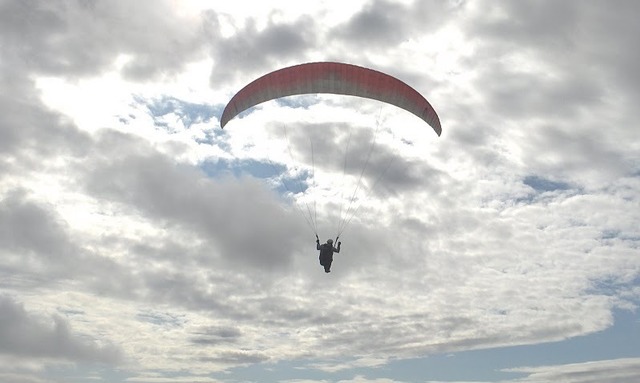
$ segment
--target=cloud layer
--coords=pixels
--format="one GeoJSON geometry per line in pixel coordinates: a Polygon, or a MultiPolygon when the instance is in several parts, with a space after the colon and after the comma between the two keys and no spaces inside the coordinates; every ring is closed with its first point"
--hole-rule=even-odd
{"type": "MultiPolygon", "coordinates": [[[[277,381],[401,382],[401,375],[371,379],[394,361],[475,350],[556,342],[616,328],[615,311],[636,311],[639,298],[640,144],[637,133],[637,50],[630,49],[639,28],[634,19],[638,6],[629,1],[614,8],[593,0],[578,4],[550,2],[376,1],[311,6],[273,4],[266,9],[247,1],[201,10],[195,2],[32,2],[0,1],[0,272],[0,361],[0,381],[53,382],[79,371],[106,381],[238,381],[253,368],[278,369],[292,365],[277,381]],[[365,100],[310,96],[260,105],[219,130],[215,119],[230,96],[252,79],[281,66],[316,60],[338,60],[385,70],[423,92],[439,112],[444,128],[441,138],[402,111],[365,100]],[[343,246],[328,276],[318,264],[314,229],[323,241],[341,231],[343,246]]],[[[638,354],[546,366],[519,366],[501,370],[504,377],[519,374],[521,382],[632,382],[640,376],[638,354]]]]}

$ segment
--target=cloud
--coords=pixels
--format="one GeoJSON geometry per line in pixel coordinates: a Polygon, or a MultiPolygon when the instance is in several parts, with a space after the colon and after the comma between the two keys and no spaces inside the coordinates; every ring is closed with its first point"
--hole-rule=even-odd
{"type": "Polygon", "coordinates": [[[3,41],[5,41],[3,52],[8,53],[10,58],[21,60],[32,71],[53,75],[63,75],[97,74],[111,66],[119,55],[127,55],[129,59],[124,68],[123,73],[131,79],[146,80],[162,74],[171,74],[181,70],[187,61],[201,56],[203,44],[203,36],[199,34],[197,28],[192,28],[192,23],[198,21],[175,18],[168,2],[116,2],[106,6],[100,3],[81,1],[71,1],[63,5],[12,1],[4,1],[0,9],[3,41]],[[142,14],[146,17],[129,17],[142,14]]]}
{"type": "Polygon", "coordinates": [[[74,275],[74,271],[78,271],[77,261],[82,258],[82,249],[75,244],[73,240],[68,234],[66,225],[51,208],[30,200],[26,197],[24,190],[13,190],[0,201],[0,241],[3,245],[2,253],[3,257],[0,263],[0,273],[7,275],[17,273],[22,276],[23,280],[11,278],[14,282],[19,284],[29,281],[37,283],[48,283],[57,279],[74,275]]]}
{"type": "Polygon", "coordinates": [[[162,126],[166,124],[162,119],[168,115],[173,116],[180,120],[185,129],[189,129],[191,125],[203,123],[208,124],[214,116],[219,116],[222,111],[205,104],[198,104],[181,100],[174,97],[166,96],[162,96],[161,98],[152,100],[147,100],[137,97],[139,103],[144,104],[153,118],[156,125],[162,126]]]}
{"type": "Polygon", "coordinates": [[[282,268],[290,264],[291,252],[287,250],[298,240],[301,233],[287,211],[283,209],[276,196],[268,191],[259,181],[250,178],[242,179],[231,178],[214,180],[207,179],[203,173],[189,166],[181,166],[153,149],[145,142],[132,136],[106,131],[97,142],[95,155],[78,169],[83,174],[81,186],[94,196],[129,206],[138,213],[170,227],[185,228],[199,234],[200,239],[212,246],[212,258],[227,263],[245,265],[270,270],[282,268]]]}
{"type": "Polygon", "coordinates": [[[245,26],[241,27],[231,37],[222,37],[219,33],[219,16],[211,11],[208,15],[214,37],[217,41],[213,48],[212,56],[216,63],[211,75],[211,83],[218,88],[234,81],[242,74],[242,78],[246,82],[251,78],[264,74],[268,71],[275,70],[278,64],[302,57],[316,44],[316,37],[313,32],[316,26],[313,18],[302,16],[294,22],[281,22],[270,19],[267,26],[261,29],[257,28],[255,19],[249,19],[245,26]]]}
{"type": "Polygon", "coordinates": [[[55,317],[47,320],[28,313],[23,306],[7,296],[1,296],[0,301],[0,353],[23,357],[36,358],[61,359],[65,360],[114,364],[119,363],[122,357],[119,349],[111,345],[101,346],[72,333],[68,323],[63,318],[55,317]]]}
{"type": "MultiPolygon", "coordinates": [[[[635,51],[626,49],[618,62],[611,53],[626,48],[614,38],[627,29],[635,37],[632,16],[592,1],[578,8],[564,3],[374,2],[363,3],[350,17],[331,19],[328,11],[283,18],[279,12],[260,14],[244,8],[245,18],[213,10],[189,16],[173,10],[173,3],[13,3],[0,4],[0,37],[3,47],[0,105],[0,254],[1,289],[24,300],[0,299],[0,347],[5,359],[38,363],[40,380],[58,363],[76,364],[80,370],[95,362],[118,364],[126,354],[134,359],[125,369],[131,380],[208,379],[212,371],[238,372],[237,366],[297,363],[306,372],[350,372],[390,365],[388,361],[450,352],[550,342],[595,333],[616,325],[612,311],[637,307],[638,147],[635,127],[635,51]],[[357,101],[319,97],[265,106],[238,121],[234,132],[208,129],[204,124],[224,101],[232,85],[295,61],[335,57],[386,69],[419,88],[438,74],[429,91],[445,124],[444,135],[433,142],[415,135],[393,111],[381,126],[371,157],[376,107],[357,101]],[[119,85],[157,119],[93,120],[91,133],[76,125],[73,107],[65,115],[44,105],[33,79],[45,75],[73,82],[109,72],[120,79],[119,85]],[[375,190],[348,226],[331,275],[325,275],[318,264],[313,235],[290,202],[318,192],[319,233],[323,240],[333,235],[340,208],[334,185],[346,177],[347,192],[352,191],[366,163],[362,184],[375,190]],[[211,59],[212,107],[168,93],[135,98],[140,83],[168,82],[204,55],[211,59]],[[259,146],[263,137],[280,129],[287,122],[293,159],[279,146],[273,172],[265,171],[269,159],[259,146]],[[273,184],[279,179],[302,181],[304,193],[293,196],[273,184]],[[194,135],[179,135],[167,121],[179,117],[194,135]],[[119,348],[99,344],[105,333],[118,340],[119,348]],[[425,44],[445,30],[447,45],[425,44]],[[41,314],[27,307],[59,312],[64,318],[41,314]],[[435,66],[443,57],[456,65],[435,66]]],[[[588,365],[521,368],[531,381],[577,377],[573,371],[621,371],[634,378],[635,360],[588,365]]],[[[0,376],[12,381],[17,369],[3,369],[0,376]]]]}
{"type": "Polygon", "coordinates": [[[630,358],[628,359],[607,360],[554,366],[545,366],[532,368],[528,367],[509,369],[508,371],[529,374],[524,378],[517,381],[521,382],[546,382],[561,381],[569,383],[592,383],[604,381],[614,383],[623,383],[637,380],[640,376],[640,360],[636,358],[630,358]]]}
{"type": "Polygon", "coordinates": [[[234,366],[260,363],[267,361],[269,358],[261,353],[244,351],[233,351],[223,351],[215,353],[213,356],[203,356],[198,359],[202,362],[209,362],[233,365],[234,366]]]}
{"type": "Polygon", "coordinates": [[[455,4],[439,1],[416,1],[407,3],[382,0],[374,0],[366,3],[359,11],[355,13],[344,23],[333,27],[328,35],[333,39],[337,38],[350,45],[359,46],[372,53],[381,47],[386,47],[390,48],[405,41],[424,36],[425,32],[434,32],[445,23],[447,19],[446,15],[455,10],[455,4]]]}
{"type": "Polygon", "coordinates": [[[242,334],[241,331],[233,327],[212,327],[210,326],[199,329],[191,340],[195,345],[217,345],[225,343],[237,343],[242,334]]]}
{"type": "Polygon", "coordinates": [[[0,165],[0,176],[5,178],[12,173],[27,172],[44,158],[72,153],[81,154],[90,138],[70,123],[69,119],[41,105],[37,100],[38,95],[31,80],[26,79],[24,73],[14,73],[15,69],[11,69],[6,76],[0,77],[0,81],[6,91],[0,97],[0,124],[3,128],[0,132],[0,151],[3,155],[0,165]]]}
{"type": "Polygon", "coordinates": [[[0,202],[0,242],[4,245],[1,252],[3,256],[0,262],[0,272],[4,277],[3,287],[11,290],[51,285],[71,279],[85,283],[83,287],[100,291],[105,284],[112,291],[125,290],[133,285],[133,281],[127,278],[132,275],[114,260],[86,247],[82,239],[57,212],[53,206],[37,201],[24,190],[18,189],[9,192],[0,202]],[[112,275],[120,276],[118,285],[111,285],[112,275]]]}
{"type": "Polygon", "coordinates": [[[638,164],[628,162],[628,153],[619,150],[618,142],[632,140],[628,123],[621,123],[618,116],[627,115],[625,101],[614,105],[612,99],[636,99],[639,91],[625,85],[637,82],[637,71],[614,67],[633,59],[637,53],[627,49],[621,39],[614,41],[614,36],[620,36],[622,28],[636,28],[626,18],[627,13],[615,11],[596,2],[588,2],[579,8],[552,2],[539,2],[535,4],[506,3],[476,9],[474,21],[463,25],[465,33],[475,47],[467,62],[468,70],[477,72],[475,88],[483,91],[479,94],[484,105],[482,112],[491,125],[508,126],[504,138],[508,144],[507,150],[520,157],[521,161],[541,174],[554,174],[554,178],[592,185],[633,173],[638,164]],[[614,63],[610,60],[612,52],[620,52],[621,60],[614,63]],[[619,111],[611,114],[611,107],[619,111]]]}
{"type": "Polygon", "coordinates": [[[3,199],[0,207],[1,215],[0,224],[2,228],[0,232],[0,239],[4,245],[4,250],[10,252],[17,252],[28,256],[30,253],[43,254],[50,254],[59,260],[67,254],[74,252],[73,247],[64,230],[64,223],[56,221],[56,217],[48,210],[33,202],[26,201],[21,191],[15,191],[3,199]]]}
{"type": "MultiPolygon", "coordinates": [[[[400,3],[381,0],[376,0],[367,3],[359,12],[353,14],[347,22],[341,25],[334,27],[330,38],[337,38],[355,45],[364,45],[365,49],[369,46],[373,47],[388,46],[402,42],[405,39],[409,38],[408,33],[410,26],[410,7],[400,3]]],[[[429,24],[427,20],[425,24],[429,24]]]]}
{"type": "MultiPolygon", "coordinates": [[[[343,123],[300,123],[288,125],[286,129],[288,151],[291,151],[291,160],[294,166],[303,166],[309,170],[309,182],[314,183],[313,169],[333,174],[334,179],[342,181],[343,185],[336,185],[336,189],[345,192],[341,195],[348,200],[357,188],[361,193],[357,194],[359,199],[384,196],[389,194],[400,196],[425,188],[425,180],[429,179],[428,190],[436,195],[441,185],[441,180],[447,175],[422,160],[405,156],[402,148],[392,147],[391,143],[397,145],[399,140],[397,137],[390,138],[393,129],[385,128],[359,127],[343,123]],[[349,177],[350,181],[346,182],[345,177],[349,177]]],[[[274,135],[282,134],[279,127],[272,129],[274,135]]]]}

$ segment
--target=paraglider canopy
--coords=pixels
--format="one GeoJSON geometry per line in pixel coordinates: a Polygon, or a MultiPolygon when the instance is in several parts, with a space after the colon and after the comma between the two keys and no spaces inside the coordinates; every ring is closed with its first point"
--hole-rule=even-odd
{"type": "Polygon", "coordinates": [[[419,117],[432,127],[437,134],[441,135],[441,127],[439,118],[435,110],[425,98],[417,91],[399,79],[378,71],[354,65],[334,62],[316,62],[297,65],[281,69],[267,74],[248,84],[236,94],[232,98],[226,106],[220,120],[221,129],[232,119],[243,111],[263,102],[287,96],[316,93],[325,93],[356,96],[373,99],[391,104],[406,110],[419,117]]]}

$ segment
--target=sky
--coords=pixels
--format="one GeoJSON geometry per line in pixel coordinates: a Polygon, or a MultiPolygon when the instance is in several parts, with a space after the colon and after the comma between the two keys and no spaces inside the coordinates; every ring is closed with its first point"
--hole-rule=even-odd
{"type": "Polygon", "coordinates": [[[506,383],[628,383],[640,381],[640,127],[639,22],[639,1],[374,0],[334,1],[60,0],[46,1],[0,0],[0,382],[25,383],[83,382],[144,383],[184,382],[373,383],[445,382],[506,383]],[[365,66],[397,77],[424,95],[438,113],[443,128],[441,137],[413,114],[388,104],[350,96],[304,95],[266,102],[240,114],[221,130],[219,118],[229,98],[252,80],[283,67],[315,61],[333,61],[365,66]],[[340,234],[342,245],[329,274],[318,264],[315,235],[323,242],[340,234]]]}

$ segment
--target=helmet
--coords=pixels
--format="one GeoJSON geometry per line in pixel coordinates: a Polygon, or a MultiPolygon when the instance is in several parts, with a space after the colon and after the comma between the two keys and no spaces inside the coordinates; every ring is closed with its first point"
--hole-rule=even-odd
{"type": "Polygon", "coordinates": [[[332,239],[328,239],[327,242],[328,244],[332,244],[333,242],[333,240],[332,239]]]}

